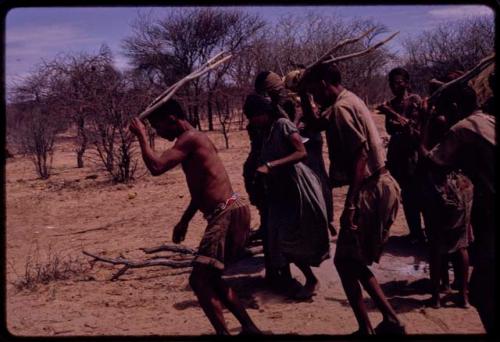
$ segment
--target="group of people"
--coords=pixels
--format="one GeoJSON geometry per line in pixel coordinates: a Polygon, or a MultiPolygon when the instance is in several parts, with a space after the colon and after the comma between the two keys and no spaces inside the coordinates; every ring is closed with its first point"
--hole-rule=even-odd
{"type": "MultiPolygon", "coordinates": [[[[334,263],[358,324],[357,334],[405,334],[405,329],[368,266],[379,261],[401,201],[410,231],[410,240],[429,244],[432,291],[431,305],[439,307],[440,291],[447,286],[448,260],[453,262],[459,294],[458,305],[467,307],[471,291],[471,302],[477,309],[487,332],[494,330],[494,226],[493,222],[495,123],[491,100],[486,113],[478,109],[475,92],[469,86],[459,85],[450,88],[431,103],[409,92],[409,76],[405,69],[397,68],[389,72],[389,83],[395,97],[377,109],[386,116],[386,129],[391,136],[387,155],[369,109],[361,99],[342,85],[341,73],[335,64],[317,64],[302,74],[292,93],[286,86],[287,81],[270,71],[259,72],[255,81],[255,91],[246,98],[243,111],[247,118],[251,149],[242,171],[251,204],[256,206],[260,215],[259,235],[263,240],[266,279],[271,288],[298,300],[310,299],[320,286],[312,270],[330,257],[330,236],[338,234],[333,222],[332,187],[349,186],[340,220],[334,263]],[[369,319],[361,288],[368,293],[384,317],[374,329],[369,319]],[[294,263],[307,279],[303,285],[292,277],[289,266],[294,263]],[[328,173],[323,158],[323,130],[326,136],[330,166],[328,173]],[[474,270],[468,282],[469,261],[468,248],[472,242],[474,270]],[[421,213],[424,219],[425,233],[420,222],[421,213]]],[[[229,334],[222,312],[223,304],[242,325],[242,334],[261,334],[235,293],[221,277],[225,266],[241,256],[250,234],[250,205],[233,191],[229,178],[213,144],[206,135],[192,127],[178,102],[170,99],[146,118],[159,136],[176,143],[159,156],[149,146],[145,125],[138,119],[131,120],[130,131],[137,135],[145,164],[153,175],[160,175],[181,163],[191,195],[191,202],[173,232],[172,241],[182,242],[191,219],[199,209],[208,221],[194,261],[190,284],[217,334],[229,334]]]]}

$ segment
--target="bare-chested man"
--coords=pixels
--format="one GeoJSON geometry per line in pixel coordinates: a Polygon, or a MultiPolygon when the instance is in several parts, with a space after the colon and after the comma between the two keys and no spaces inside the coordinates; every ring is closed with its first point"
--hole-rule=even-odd
{"type": "Polygon", "coordinates": [[[138,137],[144,162],[153,176],[160,175],[180,164],[185,174],[191,196],[191,201],[180,221],[174,228],[172,239],[176,244],[183,241],[190,221],[198,209],[202,212],[208,223],[193,263],[193,269],[189,282],[206,314],[218,335],[229,335],[223,316],[223,304],[234,314],[241,324],[243,334],[256,334],[261,333],[251,319],[235,293],[222,278],[222,272],[226,266],[243,248],[250,227],[250,213],[248,205],[234,193],[228,176],[213,144],[206,135],[198,131],[188,122],[180,105],[174,100],[169,100],[149,116],[148,120],[159,136],[170,141],[176,140],[174,146],[159,155],[153,151],[149,145],[145,125],[137,118],[133,119],[130,125],[130,131],[138,137]]]}

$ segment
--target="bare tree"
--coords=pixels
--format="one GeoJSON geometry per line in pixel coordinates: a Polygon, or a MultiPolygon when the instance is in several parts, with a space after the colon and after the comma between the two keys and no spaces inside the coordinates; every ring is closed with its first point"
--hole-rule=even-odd
{"type": "Polygon", "coordinates": [[[60,85],[57,89],[58,106],[64,109],[77,131],[76,142],[76,151],[77,167],[81,169],[84,165],[84,154],[90,143],[87,128],[86,122],[91,114],[96,91],[95,85],[96,71],[104,65],[110,64],[112,60],[110,50],[106,45],[102,45],[98,54],[92,54],[82,53],[60,57],[46,64],[57,76],[60,85]]]}
{"type": "Polygon", "coordinates": [[[427,93],[427,81],[432,78],[444,79],[451,70],[467,70],[471,68],[482,59],[494,51],[494,18],[489,16],[469,18],[443,24],[435,28],[427,30],[415,38],[407,39],[404,43],[407,55],[402,61],[412,75],[412,88],[422,93],[427,93]]]}
{"type": "Polygon", "coordinates": [[[225,146],[227,150],[229,147],[229,135],[230,128],[234,118],[235,111],[230,99],[232,94],[230,94],[227,90],[225,91],[220,90],[215,93],[213,97],[215,104],[216,111],[217,117],[221,126],[221,130],[225,141],[225,146]]]}
{"type": "MultiPolygon", "coordinates": [[[[263,22],[258,16],[246,14],[240,11],[206,8],[181,11],[173,11],[169,16],[159,20],[154,20],[147,16],[141,15],[136,22],[134,36],[125,39],[123,46],[126,55],[130,57],[135,68],[144,72],[159,89],[163,89],[191,72],[215,53],[223,50],[232,53],[237,53],[246,47],[254,34],[264,26],[263,22]]],[[[200,119],[201,106],[206,105],[207,109],[209,130],[213,130],[213,121],[212,94],[231,66],[231,62],[209,74],[206,78],[194,80],[180,92],[179,96],[184,98],[190,120],[196,127],[201,128],[200,119]],[[201,103],[199,99],[204,91],[208,92],[205,103],[201,103]]]]}
{"type": "MultiPolygon", "coordinates": [[[[273,71],[283,76],[290,71],[304,67],[324,54],[334,45],[343,40],[358,35],[371,29],[368,35],[363,39],[353,44],[342,47],[335,53],[342,55],[365,49],[379,39],[379,36],[387,31],[384,25],[368,20],[359,20],[347,21],[337,16],[325,16],[314,13],[307,13],[304,15],[283,17],[274,27],[270,27],[262,34],[253,40],[253,49],[248,49],[245,56],[248,60],[242,63],[238,71],[245,70],[244,65],[248,65],[254,68],[249,74],[253,74],[252,80],[259,71],[268,70],[273,71]]],[[[343,77],[343,83],[349,88],[355,91],[368,102],[376,102],[380,97],[378,93],[379,87],[374,87],[372,79],[380,77],[387,62],[394,58],[387,47],[383,46],[370,54],[338,63],[343,77]]]]}

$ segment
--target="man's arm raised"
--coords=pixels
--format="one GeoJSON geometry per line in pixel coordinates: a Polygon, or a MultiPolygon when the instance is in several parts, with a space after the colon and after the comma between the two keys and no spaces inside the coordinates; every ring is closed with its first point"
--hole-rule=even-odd
{"type": "Polygon", "coordinates": [[[130,131],[135,134],[138,138],[144,162],[153,176],[158,176],[173,168],[182,162],[189,154],[187,141],[184,139],[178,139],[173,147],[167,150],[160,155],[156,154],[150,146],[147,140],[147,136],[145,126],[138,118],[133,118],[130,127],[130,131]]]}
{"type": "Polygon", "coordinates": [[[329,122],[327,117],[321,116],[320,113],[315,112],[311,102],[309,94],[304,92],[300,92],[301,105],[303,114],[302,113],[303,120],[308,128],[316,131],[320,131],[325,130],[328,126],[329,122]]]}

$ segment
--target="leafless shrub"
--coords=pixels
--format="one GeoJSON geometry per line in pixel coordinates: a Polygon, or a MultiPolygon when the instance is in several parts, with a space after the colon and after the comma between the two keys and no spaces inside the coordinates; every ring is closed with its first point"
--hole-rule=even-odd
{"type": "Polygon", "coordinates": [[[230,148],[229,147],[229,139],[228,132],[229,134],[231,124],[234,118],[234,109],[230,109],[230,104],[229,95],[224,95],[226,96],[221,96],[215,99],[216,108],[217,114],[218,119],[221,126],[222,133],[224,137],[226,149],[230,148]]]}
{"type": "Polygon", "coordinates": [[[58,109],[55,105],[55,98],[53,90],[57,85],[53,74],[45,67],[39,66],[32,74],[15,87],[11,94],[15,102],[10,108],[18,117],[14,126],[16,130],[13,136],[22,153],[28,155],[34,164],[37,174],[43,179],[48,179],[50,175],[51,170],[55,139],[56,135],[64,129],[64,120],[60,119],[58,109]]]}
{"type": "Polygon", "coordinates": [[[84,259],[80,257],[64,256],[57,252],[54,252],[50,245],[45,259],[41,259],[38,247],[38,245],[33,252],[30,252],[25,261],[23,274],[18,276],[12,283],[17,291],[26,290],[35,290],[39,284],[47,284],[54,281],[65,280],[84,274],[90,269],[90,264],[84,259]]]}
{"type": "Polygon", "coordinates": [[[78,169],[84,167],[84,156],[85,152],[91,143],[89,135],[87,122],[93,113],[94,101],[96,97],[96,81],[98,81],[98,76],[99,70],[108,65],[112,64],[112,56],[108,47],[104,44],[96,54],[84,53],[61,55],[57,57],[52,61],[44,64],[58,79],[59,86],[54,89],[57,101],[57,105],[64,110],[68,121],[76,128],[77,134],[75,142],[75,149],[78,169]]]}
{"type": "MultiPolygon", "coordinates": [[[[124,40],[123,47],[126,54],[131,60],[137,71],[144,73],[159,92],[191,72],[213,55],[223,50],[235,55],[247,47],[256,33],[265,26],[259,16],[247,14],[241,11],[209,8],[191,9],[192,10],[173,11],[163,18],[155,19],[147,15],[140,15],[134,26],[135,31],[133,35],[124,40]]],[[[192,124],[201,129],[201,110],[205,105],[208,119],[208,129],[213,131],[213,93],[218,86],[224,82],[232,63],[232,59],[221,67],[202,78],[192,81],[179,91],[178,96],[184,99],[187,114],[192,124]],[[206,93],[204,102],[198,100],[202,93],[206,93]]]]}
{"type": "Polygon", "coordinates": [[[89,121],[89,129],[94,147],[94,155],[115,182],[128,182],[133,180],[138,166],[138,154],[133,144],[135,137],[127,130],[130,118],[140,112],[146,105],[146,97],[140,83],[132,75],[119,72],[110,65],[105,65],[96,77],[96,96],[94,100],[93,114],[89,121]]]}
{"type": "Polygon", "coordinates": [[[34,108],[30,111],[31,116],[27,118],[24,124],[19,138],[21,146],[23,152],[29,156],[35,167],[37,174],[43,179],[48,179],[50,176],[52,165],[52,161],[54,149],[54,142],[58,129],[50,123],[40,109],[34,108]]]}

